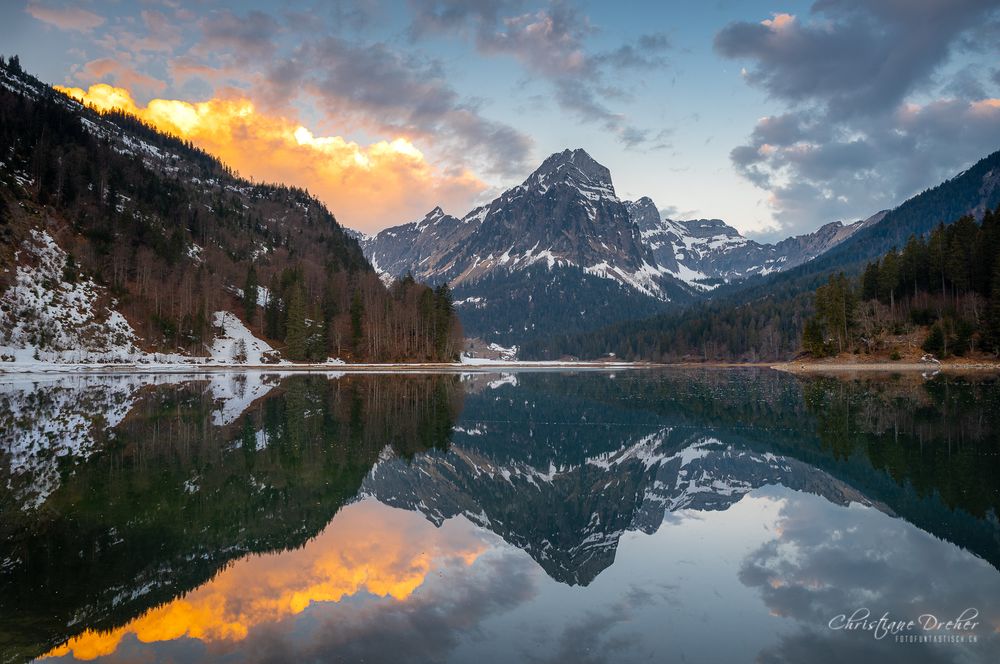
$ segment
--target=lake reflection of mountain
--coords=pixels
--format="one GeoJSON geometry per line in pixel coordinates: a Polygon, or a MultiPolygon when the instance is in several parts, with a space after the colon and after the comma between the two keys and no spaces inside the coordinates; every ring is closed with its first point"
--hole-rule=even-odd
{"type": "MultiPolygon", "coordinates": [[[[998,403],[1000,389],[994,380],[967,381],[939,376],[931,381],[799,379],[769,371],[701,371],[499,375],[276,375],[19,377],[0,381],[0,542],[0,661],[18,661],[42,654],[80,633],[117,635],[108,653],[129,642],[127,634],[163,634],[152,618],[178,615],[174,603],[186,593],[215,602],[224,587],[282,594],[266,570],[294,562],[326,570],[321,581],[285,582],[287,609],[258,612],[217,633],[187,625],[178,635],[249,639],[247,624],[275,623],[317,605],[370,593],[403,601],[427,585],[430,561],[417,550],[436,550],[458,570],[492,561],[475,535],[453,535],[448,545],[415,542],[430,535],[404,519],[366,507],[372,500],[419,515],[424,522],[455,534],[456,516],[527,555],[551,579],[564,587],[599,586],[602,577],[618,578],[616,556],[624,542],[703,515],[727,513],[777,486],[838,506],[859,505],[962,546],[995,566],[1000,562],[998,403]],[[269,562],[252,563],[251,553],[267,553],[269,562]],[[146,632],[127,626],[142,615],[146,632]]],[[[747,570],[743,590],[760,585],[747,570]]]]}

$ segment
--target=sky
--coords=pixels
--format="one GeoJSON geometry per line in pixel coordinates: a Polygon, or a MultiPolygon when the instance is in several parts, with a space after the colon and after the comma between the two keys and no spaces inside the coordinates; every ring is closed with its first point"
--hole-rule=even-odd
{"type": "Polygon", "coordinates": [[[1000,0],[894,0],[585,2],[581,0],[360,0],[353,2],[164,0],[148,1],[29,0],[0,2],[0,54],[18,56],[27,71],[100,108],[122,107],[220,157],[243,176],[301,186],[322,199],[342,224],[367,232],[420,218],[437,204],[457,217],[521,181],[550,153],[580,146],[610,169],[619,198],[650,197],[669,218],[721,218],[753,238],[771,240],[808,232],[829,221],[862,219],[939,183],[1000,147],[1000,0]]]}

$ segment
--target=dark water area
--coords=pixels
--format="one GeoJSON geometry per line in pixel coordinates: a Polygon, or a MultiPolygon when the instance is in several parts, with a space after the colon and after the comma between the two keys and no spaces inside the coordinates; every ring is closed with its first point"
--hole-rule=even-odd
{"type": "Polygon", "coordinates": [[[1000,659],[1000,382],[994,376],[882,376],[858,379],[803,377],[755,369],[406,374],[0,375],[0,662],[48,661],[157,662],[996,662],[1000,659]]]}

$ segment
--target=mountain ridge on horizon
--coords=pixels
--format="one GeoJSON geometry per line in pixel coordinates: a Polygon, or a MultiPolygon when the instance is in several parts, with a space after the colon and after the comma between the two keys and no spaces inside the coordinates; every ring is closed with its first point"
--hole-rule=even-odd
{"type": "Polygon", "coordinates": [[[436,206],[422,218],[369,234],[355,233],[367,258],[387,283],[409,274],[431,284],[447,282],[455,289],[463,324],[471,334],[510,344],[557,329],[599,327],[594,302],[629,301],[610,320],[638,317],[694,301],[723,284],[786,270],[811,260],[882,218],[884,211],[854,223],[830,222],[816,231],[765,245],[749,239],[720,219],[674,220],[664,217],[649,196],[632,201],[618,199],[610,172],[581,147],[552,153],[521,182],[459,218],[436,206]],[[536,282],[546,284],[580,305],[575,314],[567,307],[555,323],[530,316],[520,330],[508,320],[520,311],[532,311],[536,294],[526,282],[528,271],[536,282]],[[504,289],[518,293],[524,307],[512,307],[500,301],[511,296],[504,289]],[[585,281],[589,290],[600,291],[596,298],[578,295],[585,281]]]}

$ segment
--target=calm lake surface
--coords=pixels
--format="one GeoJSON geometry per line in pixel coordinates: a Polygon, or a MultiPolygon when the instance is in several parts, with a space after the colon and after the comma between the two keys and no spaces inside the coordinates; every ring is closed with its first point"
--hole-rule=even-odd
{"type": "Polygon", "coordinates": [[[393,375],[276,374],[0,376],[0,662],[94,660],[113,662],[522,662],[1000,662],[1000,381],[995,377],[802,378],[765,370],[640,371],[393,375]]]}

